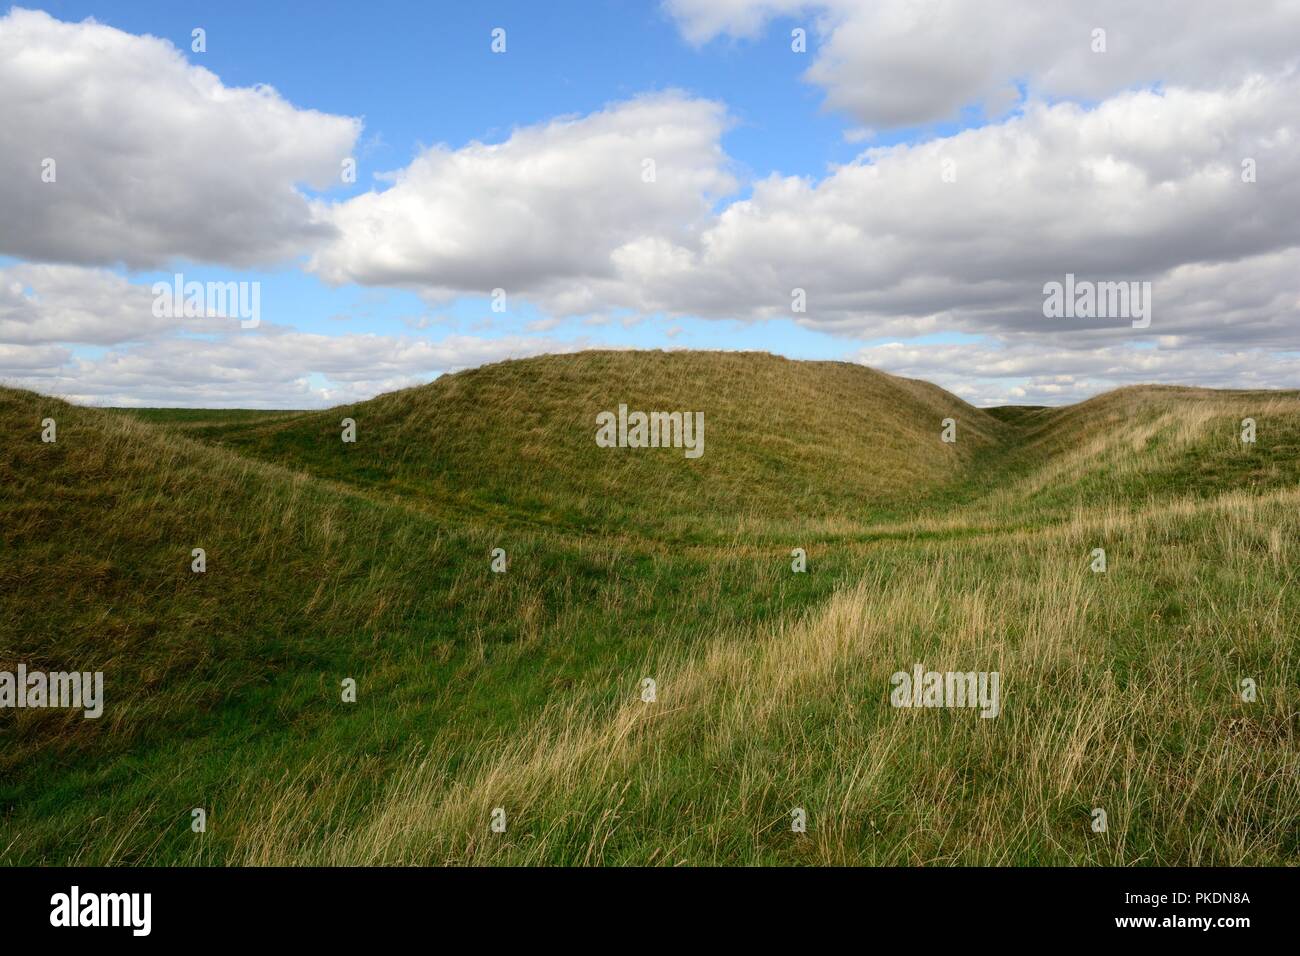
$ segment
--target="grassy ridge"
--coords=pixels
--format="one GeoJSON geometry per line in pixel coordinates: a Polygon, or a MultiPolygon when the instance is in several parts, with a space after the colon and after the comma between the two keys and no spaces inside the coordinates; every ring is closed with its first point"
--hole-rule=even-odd
{"type": "Polygon", "coordinates": [[[994,418],[930,384],[901,379],[845,363],[800,363],[760,353],[589,352],[490,365],[353,406],[262,423],[221,421],[200,436],[245,454],[307,470],[313,474],[404,497],[442,515],[471,520],[526,524],[572,531],[698,541],[730,537],[741,526],[787,526],[848,515],[863,518],[912,505],[928,492],[961,481],[974,457],[995,447],[1006,428],[994,418]],[[612,450],[596,447],[596,414],[623,403],[631,410],[704,411],[705,455],[692,461],[678,449],[612,450]],[[942,419],[958,418],[961,441],[949,445],[937,441],[942,419]],[[358,442],[344,448],[339,437],[343,417],[357,421],[358,442]]]}
{"type": "Polygon", "coordinates": [[[1296,394],[1126,390],[1066,410],[976,410],[935,388],[846,365],[714,353],[590,353],[496,365],[329,413],[125,413],[76,408],[28,393],[0,390],[0,667],[105,669],[109,707],[99,722],[56,711],[0,711],[0,859],[6,862],[1007,862],[1296,863],[1299,816],[1294,578],[1300,406],[1296,394]],[[1001,669],[1005,683],[1002,716],[889,708],[888,674],[920,662],[933,669],[1001,669]],[[622,402],[639,409],[706,411],[706,456],[594,448],[594,413],[622,402]],[[1242,447],[1235,430],[1247,414],[1259,421],[1259,442],[1242,447]],[[1112,563],[1106,576],[1088,572],[1089,550],[1104,545],[1112,563]],[[37,423],[48,414],[59,420],[59,443],[41,445],[37,423]],[[1246,706],[1234,691],[1244,675],[1260,683],[1260,701],[1246,706]],[[957,446],[937,441],[941,417],[959,419],[957,446]],[[489,834],[487,813],[506,805],[510,832],[489,834]],[[809,548],[810,574],[790,573],[792,546],[809,548]],[[1087,829],[1092,806],[1110,808],[1108,834],[1087,829]],[[788,832],[792,806],[809,810],[809,833],[788,832]],[[209,833],[190,833],[189,809],[208,808],[209,833]],[[189,572],[190,547],[208,548],[208,573],[189,572]],[[358,444],[339,442],[339,418],[357,419],[358,444]],[[659,681],[657,704],[636,699],[644,676],[659,681]],[[487,555],[507,549],[510,572],[490,574],[487,555]],[[358,680],[358,703],[340,703],[341,678],[358,680]]]}

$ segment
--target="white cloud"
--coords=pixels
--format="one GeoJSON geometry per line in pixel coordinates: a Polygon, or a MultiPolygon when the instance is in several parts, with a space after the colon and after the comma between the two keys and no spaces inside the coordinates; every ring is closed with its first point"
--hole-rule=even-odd
{"type": "Polygon", "coordinates": [[[1086,350],[1054,348],[1044,343],[999,346],[995,344],[919,344],[889,343],[860,349],[852,357],[857,361],[901,376],[920,378],[943,386],[975,405],[1020,404],[1054,405],[1078,401],[1110,389],[1133,384],[1182,384],[1213,388],[1294,389],[1300,381],[1300,353],[1182,347],[1172,342],[1169,347],[1141,348],[1114,346],[1086,350]]]}
{"type": "Polygon", "coordinates": [[[519,130],[503,145],[430,150],[397,176],[392,188],[344,202],[334,213],[341,237],[319,254],[313,266],[330,281],[410,285],[434,298],[504,288],[556,317],[612,310],[750,320],[790,317],[811,328],[864,337],[920,335],[946,331],[1063,336],[1078,348],[1133,335],[1129,320],[1055,325],[1042,316],[1042,285],[1070,273],[1103,281],[1150,280],[1156,285],[1150,333],[1269,344],[1291,336],[1300,310],[1292,290],[1300,230],[1300,116],[1290,106],[1300,98],[1300,74],[1250,77],[1229,89],[1124,92],[1091,109],[1068,103],[1029,103],[1023,116],[927,142],[874,148],[819,180],[774,175],[755,184],[751,196],[712,213],[709,200],[731,184],[719,142],[725,119],[716,104],[670,95],[619,103],[590,116],[519,130]],[[641,159],[657,159],[656,182],[641,182],[641,159]],[[809,311],[792,313],[791,294],[805,289],[809,311]],[[1257,182],[1242,182],[1241,161],[1254,160],[1257,182]]]}
{"type": "Polygon", "coordinates": [[[36,346],[0,344],[0,382],[9,377],[19,379],[48,374],[65,365],[72,357],[71,351],[66,348],[52,345],[36,346]]]}
{"type": "Polygon", "coordinates": [[[321,335],[266,327],[255,332],[234,331],[209,338],[166,338],[115,348],[96,358],[79,357],[47,346],[0,346],[0,377],[6,385],[30,389],[87,405],[198,407],[313,408],[367,399],[381,393],[427,382],[439,374],[511,358],[572,350],[578,346],[540,338],[506,337],[489,339],[454,335],[435,341],[416,338],[369,335],[321,335]]]}
{"type": "Polygon", "coordinates": [[[229,88],[209,71],[189,64],[172,43],[153,37],[132,35],[92,21],[65,24],[40,11],[12,9],[0,22],[0,252],[30,260],[153,268],[181,258],[245,266],[294,257],[333,232],[316,207],[297,188],[300,183],[323,189],[339,181],[341,159],[349,154],[361,129],[358,120],[295,108],[269,87],[229,88]],[[54,159],[56,182],[42,182],[43,160],[54,159]]]}
{"type": "Polygon", "coordinates": [[[304,332],[265,320],[257,329],[241,329],[238,317],[154,318],[151,286],[132,283],[111,271],[73,266],[20,264],[0,269],[0,382],[90,404],[219,407],[315,407],[368,398],[385,391],[426,382],[438,374],[514,357],[571,350],[581,346],[534,335],[506,335],[490,338],[450,333],[435,341],[425,337],[364,334],[327,335],[304,332]]]}
{"type": "Polygon", "coordinates": [[[133,284],[112,271],[70,266],[19,264],[0,269],[0,342],[19,344],[68,342],[103,345],[123,342],[177,329],[181,323],[171,318],[158,318],[153,315],[153,296],[148,286],[133,284]]]}
{"type": "Polygon", "coordinates": [[[603,305],[601,287],[615,278],[617,260],[655,236],[683,242],[708,219],[711,198],[735,188],[719,142],[726,116],[719,104],[669,93],[633,99],[581,118],[565,118],[515,131],[503,144],[474,143],[456,150],[440,146],[429,149],[392,177],[391,187],[354,198],[335,206],[332,217],[340,236],[315,256],[310,267],[328,281],[416,287],[435,297],[503,288],[510,295],[526,295],[561,312],[574,313],[603,305]],[[653,181],[646,182],[648,160],[653,163],[653,181]]]}
{"type": "Polygon", "coordinates": [[[1097,100],[1126,89],[1160,83],[1207,89],[1233,83],[1251,71],[1273,72],[1300,58],[1300,6],[1290,0],[1256,0],[1244,8],[1214,0],[1034,0],[986,0],[980,3],[957,3],[941,0],[666,0],[664,5],[689,41],[700,45],[719,35],[754,39],[776,17],[811,18],[820,40],[805,78],[826,89],[829,106],[847,111],[869,126],[911,126],[955,117],[966,106],[981,105],[995,117],[1020,99],[1016,82],[1027,83],[1031,95],[1097,100]],[[1106,52],[1093,52],[1093,30],[1105,29],[1106,52]]]}
{"type": "Polygon", "coordinates": [[[1133,334],[1129,322],[1052,324],[1042,316],[1042,285],[1067,273],[1109,281],[1149,279],[1156,285],[1151,334],[1254,339],[1259,345],[1293,334],[1298,314],[1294,280],[1300,237],[1300,112],[1300,75],[1250,78],[1229,90],[1121,93],[1090,110],[1073,104],[1031,104],[1022,117],[919,144],[875,148],[818,181],[776,175],[756,183],[751,198],[733,203],[688,243],[674,244],[658,236],[625,246],[618,259],[624,304],[643,310],[726,318],[794,318],[809,327],[871,337],[954,331],[1076,335],[1079,346],[1133,334]],[[791,289],[807,290],[808,313],[791,313],[791,289]],[[1241,160],[1249,156],[1257,163],[1257,182],[1242,182],[1241,160]]]}

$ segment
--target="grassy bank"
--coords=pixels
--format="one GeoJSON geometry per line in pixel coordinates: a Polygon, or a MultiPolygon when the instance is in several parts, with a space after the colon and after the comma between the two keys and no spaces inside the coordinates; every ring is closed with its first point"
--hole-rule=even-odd
{"type": "Polygon", "coordinates": [[[1300,856],[1300,659],[1294,579],[1300,475],[1300,396],[1134,388],[1065,409],[977,410],[934,387],[851,366],[730,353],[584,353],[490,366],[323,414],[84,410],[25,392],[0,390],[0,668],[104,670],[108,703],[99,721],[60,710],[0,711],[0,859],[7,863],[1295,863],[1300,856]],[[1000,672],[1002,713],[891,708],[889,675],[919,663],[931,669],[1000,672]],[[705,454],[595,447],[595,413],[617,407],[706,412],[705,454]],[[58,443],[39,441],[44,416],[58,420],[58,443]],[[791,573],[793,547],[808,550],[808,573],[791,573]],[[939,442],[944,417],[957,419],[958,442],[939,442]],[[357,443],[339,441],[341,418],[357,421],[357,443]],[[1258,441],[1240,442],[1240,420],[1256,418],[1258,441]],[[208,810],[207,833],[190,831],[193,807],[208,810]],[[208,571],[190,572],[193,547],[206,548],[208,571]],[[791,809],[807,811],[807,833],[790,832],[791,809]],[[506,833],[488,830],[493,808],[506,808],[506,833]],[[490,552],[505,549],[509,571],[491,573],[490,552]],[[1107,549],[1107,573],[1089,570],[1096,547],[1107,549]],[[340,700],[343,679],[357,680],[357,703],[340,700]],[[656,702],[639,699],[643,678],[656,680],[656,702]],[[1258,700],[1241,700],[1241,679],[1256,681],[1258,700]],[[1089,826],[1096,808],[1107,811],[1105,834],[1089,826]]]}

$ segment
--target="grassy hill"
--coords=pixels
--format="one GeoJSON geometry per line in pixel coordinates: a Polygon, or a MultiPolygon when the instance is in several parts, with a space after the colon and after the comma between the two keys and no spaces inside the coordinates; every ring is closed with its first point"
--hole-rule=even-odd
{"type": "Polygon", "coordinates": [[[1300,394],[1130,388],[1064,409],[978,410],[935,387],[842,363],[802,363],[751,353],[588,353],[493,365],[320,414],[94,410],[0,388],[0,668],[104,670],[108,705],[99,721],[58,710],[0,710],[0,862],[83,863],[1300,863],[1300,659],[1294,579],[1300,496],[1300,394]],[[939,670],[998,670],[1003,676],[1002,714],[891,708],[889,675],[918,663],[939,670]],[[705,451],[597,448],[595,414],[622,404],[645,411],[705,411],[705,451]],[[790,832],[791,808],[807,810],[808,833],[790,832]],[[808,549],[808,573],[791,572],[793,547],[808,549]],[[40,421],[57,419],[58,443],[41,443],[40,421]],[[496,806],[507,808],[507,833],[487,829],[496,806]],[[191,832],[192,808],[207,809],[208,832],[191,832]],[[1257,420],[1257,442],[1239,441],[1242,418],[1257,420]],[[506,549],[508,572],[491,573],[490,552],[506,549]],[[1107,549],[1107,573],[1089,571],[1095,547],[1107,549]],[[340,441],[341,418],[356,420],[357,442],[340,441]],[[946,417],[957,420],[958,442],[938,440],[946,417]],[[194,547],[206,549],[207,572],[189,570],[194,547]],[[1260,687],[1253,704],[1237,693],[1246,676],[1260,687]],[[1096,807],[1108,811],[1107,833],[1089,828],[1096,807]],[[341,701],[343,679],[357,681],[357,703],[341,701]],[[657,701],[639,699],[643,678],[656,680],[657,701]]]}
{"type": "Polygon", "coordinates": [[[1005,425],[939,388],[845,363],[799,363],[762,353],[589,352],[489,365],[353,406],[260,422],[228,420],[191,434],[248,455],[411,501],[444,516],[601,533],[654,533],[657,537],[701,540],[732,535],[738,528],[863,516],[906,506],[969,477],[971,463],[997,445],[1005,425]],[[629,410],[704,412],[704,455],[688,460],[681,449],[610,449],[596,446],[597,416],[625,404],[629,410]],[[943,418],[957,419],[960,441],[948,445],[938,440],[943,418]],[[345,416],[357,422],[357,443],[342,445],[340,423],[345,416]]]}

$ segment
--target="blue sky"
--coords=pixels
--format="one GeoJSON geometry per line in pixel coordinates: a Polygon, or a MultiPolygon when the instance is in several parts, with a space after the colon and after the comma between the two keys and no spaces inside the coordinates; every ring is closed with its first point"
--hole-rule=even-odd
{"type": "Polygon", "coordinates": [[[544,122],[560,114],[588,114],[608,103],[650,91],[676,88],[728,103],[737,122],[724,138],[727,151],[758,177],[773,172],[819,177],[829,163],[850,161],[860,148],[843,142],[842,133],[855,125],[850,118],[818,108],[823,95],[798,79],[808,59],[790,55],[788,30],[773,29],[757,40],[719,39],[698,50],[683,40],[670,17],[653,2],[514,2],[414,4],[400,0],[312,3],[310,16],[288,5],[262,3],[128,2],[113,4],[55,2],[44,7],[64,20],[91,18],[132,33],[149,33],[171,40],[194,63],[216,72],[227,86],[271,85],[297,106],[365,118],[364,159],[373,170],[391,170],[407,164],[421,146],[442,142],[456,147],[472,140],[501,141],[514,127],[544,122]],[[490,31],[497,27],[507,28],[507,56],[490,53],[490,31]],[[189,53],[191,30],[198,25],[208,30],[207,53],[189,53]],[[414,10],[436,11],[436,16],[411,16],[414,10]]]}
{"type": "Polygon", "coordinates": [[[364,397],[483,361],[582,347],[763,349],[798,358],[847,359],[934,381],[979,404],[1068,402],[1134,380],[1277,388],[1297,377],[1296,302],[1287,284],[1300,257],[1293,172],[1300,170],[1285,110],[1297,91],[1298,14],[1283,2],[1263,0],[1253,20],[1217,23],[1214,3],[1155,1],[1141,8],[1111,0],[1088,7],[1047,0],[1032,13],[1000,0],[978,12],[933,1],[768,0],[430,4],[401,2],[282,4],[169,2],[51,3],[14,8],[0,22],[0,50],[8,59],[0,151],[14,162],[11,229],[0,228],[0,380],[96,403],[309,406],[364,397]],[[162,324],[140,314],[146,289],[180,271],[192,282],[260,282],[262,328],[240,334],[218,324],[162,324]],[[1123,320],[1053,325],[1041,310],[1043,284],[1069,272],[1100,281],[1153,281],[1157,320],[1139,332],[1123,320]],[[627,177],[632,163],[658,149],[663,172],[651,191],[627,177]],[[34,169],[57,152],[59,182],[32,189],[34,169]],[[355,184],[325,175],[344,155],[358,163],[355,184]],[[1262,175],[1242,189],[1237,164],[1258,156],[1262,175]],[[493,312],[489,291],[508,286],[510,307],[493,312]],[[793,28],[806,30],[807,52],[791,51],[793,28]],[[807,312],[790,308],[793,289],[807,290],[807,312]],[[506,29],[506,54],[490,50],[496,27],[506,29]],[[206,30],[206,51],[190,50],[195,27],[206,30]],[[278,96],[246,95],[263,84],[278,96]]]}

